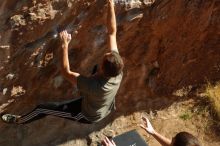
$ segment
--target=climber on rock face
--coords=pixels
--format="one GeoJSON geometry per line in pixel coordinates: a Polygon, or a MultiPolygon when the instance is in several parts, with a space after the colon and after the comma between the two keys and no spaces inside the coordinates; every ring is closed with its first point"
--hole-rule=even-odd
{"type": "Polygon", "coordinates": [[[9,123],[21,123],[19,124],[27,123],[40,118],[46,115],[50,115],[57,116],[77,121],[84,123],[92,123],[97,122],[101,120],[111,113],[115,106],[115,97],[120,85],[122,79],[123,73],[122,71],[124,66],[122,59],[119,54],[117,47],[116,36],[117,29],[116,24],[116,19],[113,0],[107,0],[108,6],[107,24],[108,32],[108,43],[107,43],[109,51],[108,53],[104,54],[102,62],[98,70],[94,75],[87,77],[80,74],[74,71],[70,70],[69,60],[68,55],[68,51],[69,43],[71,40],[71,35],[66,32],[68,31],[63,31],[59,33],[59,37],[61,42],[60,53],[59,53],[61,61],[61,72],[64,77],[70,82],[74,85],[76,85],[81,94],[81,98],[73,99],[68,101],[52,103],[42,104],[38,106],[31,112],[25,115],[21,116],[6,114],[2,116],[2,120],[9,123]]]}

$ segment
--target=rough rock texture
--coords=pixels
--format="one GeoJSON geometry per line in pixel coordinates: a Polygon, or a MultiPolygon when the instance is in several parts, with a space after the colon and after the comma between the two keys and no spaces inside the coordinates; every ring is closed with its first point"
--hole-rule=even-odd
{"type": "MultiPolygon", "coordinates": [[[[0,135],[0,144],[5,146],[10,145],[20,145],[24,146],[35,145],[89,145],[94,140],[93,136],[89,136],[92,132],[100,130],[112,121],[120,116],[129,115],[137,111],[146,111],[162,109],[167,107],[175,101],[182,100],[178,98],[166,97],[179,89],[186,88],[192,90],[208,81],[213,82],[220,80],[220,11],[219,0],[141,0],[125,0],[116,2],[118,29],[117,39],[120,52],[124,59],[125,65],[124,76],[122,84],[116,100],[117,104],[117,112],[100,123],[88,126],[65,120],[53,117],[49,117],[27,125],[8,125],[0,123],[1,134],[0,135]]],[[[71,68],[85,75],[89,75],[95,65],[101,61],[103,55],[106,51],[106,29],[105,25],[106,11],[105,0],[22,0],[18,1],[14,0],[1,0],[0,5],[0,105],[1,112],[9,112],[17,114],[23,114],[32,109],[39,103],[51,101],[58,101],[78,96],[76,87],[72,87],[59,73],[59,60],[56,53],[57,47],[56,34],[58,30],[66,28],[73,36],[69,51],[70,55],[71,68]]],[[[121,119],[119,124],[126,122],[121,119]]]]}

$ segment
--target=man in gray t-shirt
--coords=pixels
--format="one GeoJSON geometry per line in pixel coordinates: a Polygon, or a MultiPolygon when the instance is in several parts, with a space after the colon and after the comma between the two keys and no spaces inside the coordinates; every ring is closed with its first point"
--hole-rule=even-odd
{"type": "Polygon", "coordinates": [[[82,100],[82,112],[90,121],[97,122],[107,116],[111,111],[114,107],[115,96],[117,92],[121,82],[123,73],[121,73],[115,77],[107,78],[99,74],[91,77],[85,77],[80,75],[77,79],[77,85],[79,90],[81,94],[84,98],[82,100]]]}
{"type": "Polygon", "coordinates": [[[76,72],[70,70],[68,54],[68,46],[71,40],[71,35],[66,32],[68,31],[63,31],[59,33],[59,37],[62,44],[59,51],[61,62],[61,72],[64,77],[74,85],[78,85],[77,86],[81,94],[82,98],[74,99],[68,101],[53,103],[42,104],[38,106],[31,112],[22,116],[8,114],[2,115],[2,120],[9,123],[27,123],[40,118],[46,115],[50,115],[57,116],[74,120],[84,123],[88,123],[97,122],[101,120],[109,114],[114,107],[115,97],[120,85],[122,79],[123,73],[122,71],[124,66],[122,59],[120,56],[117,48],[116,35],[117,30],[114,6],[114,0],[106,0],[108,4],[107,26],[108,30],[108,44],[109,53],[104,54],[102,62],[99,66],[98,71],[93,75],[89,77],[83,76],[76,72]]]}

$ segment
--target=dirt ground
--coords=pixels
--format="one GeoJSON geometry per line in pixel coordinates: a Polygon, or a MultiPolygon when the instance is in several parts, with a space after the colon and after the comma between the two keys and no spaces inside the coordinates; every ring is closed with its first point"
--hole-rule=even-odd
{"type": "MultiPolygon", "coordinates": [[[[201,104],[201,101],[196,101],[192,99],[186,99],[188,100],[178,102],[174,102],[171,106],[164,109],[155,111],[151,111],[150,113],[146,113],[145,111],[137,112],[131,115],[127,116],[121,116],[115,120],[104,129],[97,133],[92,133],[90,137],[95,141],[96,137],[102,137],[102,133],[107,133],[111,132],[117,135],[122,133],[133,129],[137,129],[140,134],[150,146],[158,146],[159,144],[155,139],[139,127],[140,121],[140,117],[143,115],[148,117],[157,131],[171,139],[177,133],[182,131],[186,131],[191,133],[195,136],[199,138],[200,141],[203,146],[220,146],[220,138],[217,127],[216,123],[211,116],[207,106],[201,104]]],[[[62,145],[66,146],[66,144],[62,145]]]]}

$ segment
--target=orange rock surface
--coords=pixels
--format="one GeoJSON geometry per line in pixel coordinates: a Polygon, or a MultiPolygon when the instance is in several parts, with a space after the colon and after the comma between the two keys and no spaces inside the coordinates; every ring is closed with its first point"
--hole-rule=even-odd
{"type": "MultiPolygon", "coordinates": [[[[89,126],[53,117],[49,117],[27,125],[8,125],[0,122],[0,145],[20,145],[24,146],[37,145],[56,145],[64,143],[70,139],[85,138],[84,144],[75,144],[78,145],[83,145],[89,141],[88,136],[92,131],[98,131],[113,120],[123,115],[129,115],[137,111],[145,110],[147,111],[151,109],[156,110],[169,106],[172,102],[168,99],[161,98],[173,93],[178,89],[190,87],[191,91],[207,82],[215,82],[220,80],[220,9],[218,0],[163,0],[147,1],[142,0],[131,2],[127,1],[116,4],[118,30],[117,37],[118,46],[125,63],[124,76],[119,92],[116,97],[117,109],[116,114],[100,123],[89,126]]],[[[104,0],[82,0],[78,1],[68,0],[24,0],[20,1],[10,0],[1,0],[0,5],[0,87],[0,112],[8,112],[16,114],[23,114],[34,108],[37,104],[50,101],[60,101],[78,96],[76,89],[69,84],[60,74],[59,69],[59,60],[56,53],[58,46],[55,38],[57,29],[62,29],[66,28],[72,33],[73,37],[69,50],[71,69],[79,72],[85,75],[89,75],[96,64],[100,63],[102,56],[107,51],[106,40],[106,29],[105,25],[106,13],[106,6],[104,0]],[[13,75],[7,77],[8,73],[13,75]]]]}

